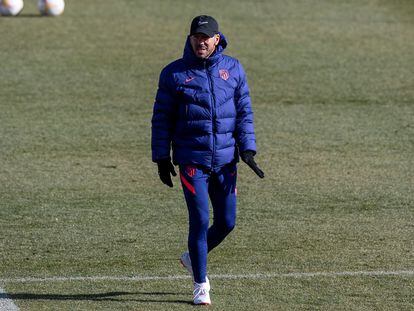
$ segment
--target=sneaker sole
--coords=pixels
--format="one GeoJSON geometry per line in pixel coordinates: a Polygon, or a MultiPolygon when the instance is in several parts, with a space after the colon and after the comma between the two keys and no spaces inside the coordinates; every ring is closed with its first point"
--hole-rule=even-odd
{"type": "Polygon", "coordinates": [[[186,269],[189,274],[193,277],[192,271],[189,270],[182,259],[180,257],[180,263],[182,266],[182,267],[186,269]]]}
{"type": "Polygon", "coordinates": [[[199,304],[194,303],[194,305],[200,305],[209,306],[212,304],[210,303],[197,303],[199,304]]]}
{"type": "Polygon", "coordinates": [[[184,269],[185,268],[190,274],[190,270],[189,272],[188,270],[182,259],[180,257],[180,263],[184,269]]]}

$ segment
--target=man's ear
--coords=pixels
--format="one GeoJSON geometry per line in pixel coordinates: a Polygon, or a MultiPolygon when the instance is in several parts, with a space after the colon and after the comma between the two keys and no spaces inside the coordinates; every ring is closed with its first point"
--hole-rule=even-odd
{"type": "Polygon", "coordinates": [[[216,34],[215,37],[215,46],[217,46],[220,40],[220,34],[216,34]]]}

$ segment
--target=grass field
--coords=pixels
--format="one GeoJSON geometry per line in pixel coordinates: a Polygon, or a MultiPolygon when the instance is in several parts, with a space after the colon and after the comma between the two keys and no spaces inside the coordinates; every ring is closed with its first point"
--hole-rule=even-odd
{"type": "Polygon", "coordinates": [[[150,134],[152,107],[160,70],[169,62],[181,56],[190,21],[197,14],[211,14],[217,18],[229,42],[227,53],[240,59],[247,71],[255,113],[256,133],[259,150],[257,160],[267,175],[261,181],[244,164],[240,165],[237,227],[224,243],[209,255],[209,272],[213,288],[211,310],[414,310],[414,2],[410,0],[376,0],[218,1],[68,0],[64,15],[58,18],[45,18],[37,16],[36,1],[25,0],[25,10],[16,18],[0,18],[0,285],[21,310],[193,310],[190,279],[120,280],[25,281],[20,278],[73,277],[186,276],[177,260],[186,246],[187,214],[178,178],[173,189],[166,188],[158,179],[155,165],[151,163],[150,134]],[[410,271],[406,274],[382,275],[337,275],[347,271],[410,271]],[[260,275],[275,277],[228,279],[222,275],[260,275]]]}

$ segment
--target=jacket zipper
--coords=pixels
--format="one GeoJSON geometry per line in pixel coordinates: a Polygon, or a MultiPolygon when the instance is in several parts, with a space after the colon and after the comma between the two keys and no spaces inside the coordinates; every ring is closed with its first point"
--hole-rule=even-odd
{"type": "Polygon", "coordinates": [[[214,94],[213,89],[213,85],[212,80],[209,73],[207,69],[207,61],[204,61],[204,69],[206,73],[209,84],[210,91],[212,102],[211,110],[212,122],[213,145],[213,149],[211,163],[211,170],[213,170],[214,164],[214,160],[216,149],[215,137],[216,131],[216,126],[215,121],[216,117],[215,112],[216,114],[216,106],[214,94]]]}

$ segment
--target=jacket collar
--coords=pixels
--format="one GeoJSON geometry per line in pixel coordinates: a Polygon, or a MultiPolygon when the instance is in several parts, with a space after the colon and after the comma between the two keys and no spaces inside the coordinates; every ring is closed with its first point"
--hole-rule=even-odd
{"type": "MultiPolygon", "coordinates": [[[[221,60],[223,51],[227,46],[227,41],[225,37],[222,33],[218,33],[220,34],[220,40],[218,45],[217,45],[216,49],[210,57],[205,60],[205,62],[208,67],[213,65],[221,60]]],[[[183,58],[188,64],[204,66],[204,60],[199,58],[195,55],[190,42],[190,37],[188,36],[186,40],[185,46],[184,49],[183,58]]]]}

